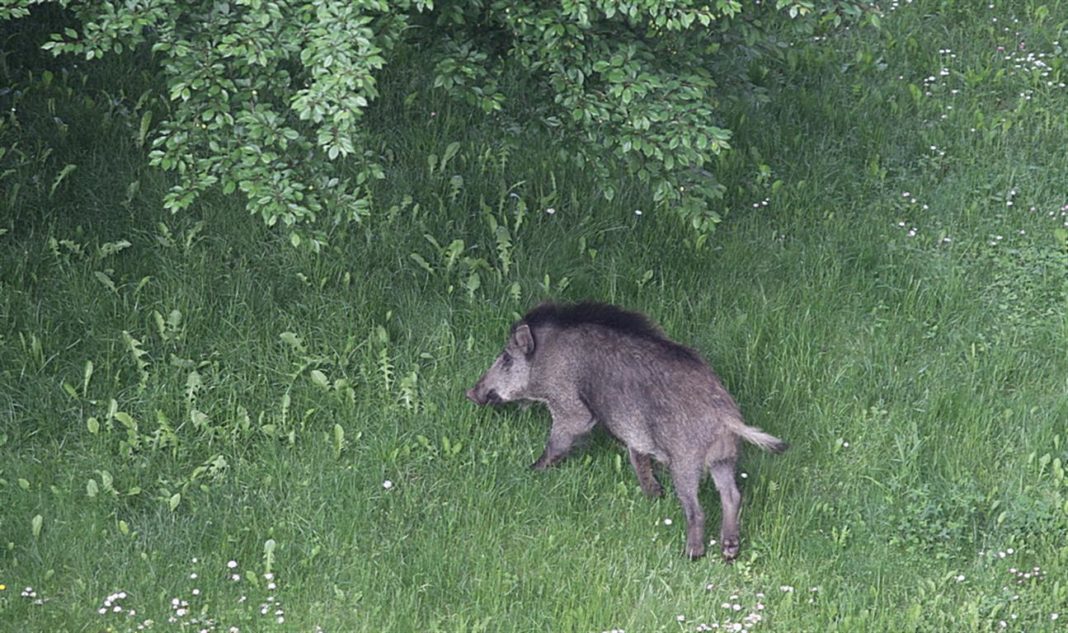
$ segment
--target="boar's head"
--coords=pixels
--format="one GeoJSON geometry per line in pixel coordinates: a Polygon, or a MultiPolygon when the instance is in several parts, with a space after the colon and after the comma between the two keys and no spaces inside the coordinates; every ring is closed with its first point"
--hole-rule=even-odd
{"type": "Polygon", "coordinates": [[[529,326],[520,322],[512,331],[504,349],[494,362],[473,387],[466,392],[466,397],[477,405],[499,404],[525,398],[528,392],[535,342],[529,326]]]}

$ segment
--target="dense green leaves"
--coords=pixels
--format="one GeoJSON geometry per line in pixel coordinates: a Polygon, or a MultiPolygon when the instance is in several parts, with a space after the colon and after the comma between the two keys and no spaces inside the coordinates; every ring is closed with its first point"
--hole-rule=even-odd
{"type": "MultiPolygon", "coordinates": [[[[710,162],[729,147],[731,135],[717,115],[723,87],[744,81],[744,72],[717,63],[725,50],[745,49],[747,55],[777,50],[781,41],[861,15],[861,0],[789,0],[744,5],[736,0],[563,0],[546,4],[511,0],[467,0],[436,7],[430,0],[377,1],[325,0],[146,1],[123,4],[56,0],[77,18],[78,28],[62,28],[44,48],[93,60],[108,54],[151,54],[164,73],[169,104],[152,133],[151,163],[178,175],[164,205],[174,212],[187,207],[209,188],[244,194],[248,209],[270,225],[296,226],[320,219],[326,209],[334,222],[357,221],[370,212],[369,183],[386,175],[364,132],[364,114],[379,95],[378,78],[387,63],[408,64],[405,71],[490,115],[510,108],[515,86],[530,87],[523,96],[524,122],[553,128],[576,167],[593,173],[606,199],[616,195],[613,175],[621,169],[647,187],[660,207],[676,209],[703,236],[721,219],[715,203],[723,192],[710,162]]],[[[23,17],[37,0],[2,0],[0,19],[23,17]]]]}

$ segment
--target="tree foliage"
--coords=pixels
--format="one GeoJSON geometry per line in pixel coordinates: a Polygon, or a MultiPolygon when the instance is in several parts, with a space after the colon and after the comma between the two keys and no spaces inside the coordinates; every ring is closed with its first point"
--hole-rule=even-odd
{"type": "MultiPolygon", "coordinates": [[[[576,166],[592,173],[607,199],[615,194],[611,173],[621,167],[649,188],[659,206],[674,209],[706,236],[719,220],[714,203],[723,193],[710,162],[729,147],[730,132],[722,127],[717,108],[723,87],[741,78],[724,75],[717,62],[727,48],[755,52],[776,50],[783,32],[795,37],[865,15],[865,0],[560,0],[556,1],[462,0],[436,4],[431,0],[104,0],[50,0],[72,12],[77,26],[56,34],[44,47],[58,54],[80,55],[88,60],[149,49],[164,74],[171,106],[155,124],[150,163],[178,174],[164,205],[175,212],[187,207],[209,188],[244,193],[248,209],[266,222],[295,228],[325,215],[336,222],[359,220],[370,212],[369,184],[386,174],[369,145],[362,119],[377,97],[380,73],[387,64],[410,58],[403,49],[419,50],[434,61],[432,77],[427,83],[490,114],[511,108],[502,85],[532,85],[536,121],[555,130],[576,166]]],[[[0,0],[0,19],[18,19],[44,0],[0,0]]]]}

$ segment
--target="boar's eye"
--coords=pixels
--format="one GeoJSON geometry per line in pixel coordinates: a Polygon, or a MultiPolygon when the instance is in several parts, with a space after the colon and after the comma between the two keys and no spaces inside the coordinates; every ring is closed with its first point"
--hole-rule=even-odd
{"type": "Polygon", "coordinates": [[[501,359],[501,363],[502,369],[506,370],[510,368],[513,362],[513,360],[509,354],[503,353],[501,359]]]}

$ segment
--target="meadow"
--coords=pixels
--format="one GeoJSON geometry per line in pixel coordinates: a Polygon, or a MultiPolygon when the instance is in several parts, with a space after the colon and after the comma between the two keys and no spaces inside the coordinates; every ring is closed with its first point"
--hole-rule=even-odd
{"type": "MultiPolygon", "coordinates": [[[[177,216],[161,209],[170,177],[148,168],[138,100],[153,78],[135,59],[92,64],[36,55],[29,34],[6,34],[0,128],[0,631],[240,631],[591,631],[1068,631],[1068,3],[1061,0],[918,0],[886,4],[881,26],[795,43],[780,64],[752,63],[756,91],[723,102],[734,149],[715,168],[726,188],[725,220],[704,247],[670,214],[653,212],[649,194],[621,174],[617,197],[608,203],[560,155],[538,121],[483,116],[392,75],[369,125],[388,168],[368,220],[330,228],[328,247],[314,254],[245,212],[243,201],[216,192],[177,216]],[[732,565],[683,557],[684,518],[671,492],[659,501],[643,497],[620,444],[598,433],[560,466],[540,474],[527,468],[543,449],[550,415],[539,407],[476,408],[462,396],[499,350],[512,320],[547,298],[604,300],[644,311],[711,362],[752,423],[792,444],[782,457],[747,448],[738,473],[744,501],[741,557],[732,565]]],[[[719,524],[718,498],[710,481],[701,491],[710,526],[719,524]]]]}

